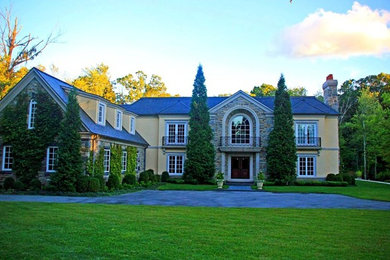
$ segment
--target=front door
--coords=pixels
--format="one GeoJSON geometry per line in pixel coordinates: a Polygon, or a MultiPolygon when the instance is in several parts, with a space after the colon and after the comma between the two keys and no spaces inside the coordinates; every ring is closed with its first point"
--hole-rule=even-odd
{"type": "Polygon", "coordinates": [[[231,178],[234,179],[249,179],[249,157],[231,157],[231,178]]]}

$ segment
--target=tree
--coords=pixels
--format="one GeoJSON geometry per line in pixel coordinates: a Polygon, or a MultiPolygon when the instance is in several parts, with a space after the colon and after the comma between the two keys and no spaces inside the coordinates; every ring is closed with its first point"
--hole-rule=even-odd
{"type": "Polygon", "coordinates": [[[2,99],[8,92],[29,70],[25,67],[20,67],[20,65],[36,58],[49,44],[54,42],[57,37],[53,37],[51,33],[45,40],[40,40],[30,34],[20,37],[21,26],[19,25],[17,17],[13,20],[10,8],[0,12],[0,91],[0,99],[2,99]]]}
{"type": "Polygon", "coordinates": [[[148,77],[145,73],[141,71],[137,71],[135,74],[135,78],[132,74],[129,74],[116,80],[117,84],[124,87],[129,94],[121,94],[117,97],[119,103],[130,103],[135,101],[143,97],[167,97],[171,96],[167,91],[165,84],[160,76],[153,74],[148,82],[148,77]]]}
{"type": "Polygon", "coordinates": [[[285,78],[281,75],[275,97],[274,114],[274,127],[269,136],[269,140],[267,152],[267,170],[269,178],[270,179],[279,183],[283,183],[288,184],[296,178],[296,173],[295,169],[297,161],[295,140],[293,126],[293,121],[290,98],[285,85],[285,78]]]}
{"type": "MultiPolygon", "coordinates": [[[[256,86],[251,90],[250,94],[253,96],[259,97],[268,96],[275,96],[275,94],[277,90],[273,85],[267,84],[263,84],[260,86],[256,86]]],[[[306,96],[307,94],[307,90],[303,87],[294,87],[296,88],[288,89],[287,88],[287,92],[288,92],[290,96],[306,96]]]]}
{"type": "Polygon", "coordinates": [[[109,67],[102,63],[94,67],[84,69],[84,75],[80,76],[72,82],[72,85],[86,92],[100,96],[110,101],[111,102],[115,102],[116,98],[116,95],[113,89],[113,85],[110,79],[109,72],[108,74],[109,67]]]}
{"type": "Polygon", "coordinates": [[[80,152],[81,146],[80,132],[81,126],[81,121],[79,113],[80,108],[77,101],[75,89],[69,93],[67,106],[64,118],[61,123],[61,126],[58,137],[58,163],[56,172],[52,175],[50,184],[54,186],[61,191],[75,191],[76,183],[80,178],[83,168],[83,164],[80,152]]]}
{"type": "Polygon", "coordinates": [[[261,86],[255,86],[250,92],[251,95],[254,96],[258,97],[267,96],[274,96],[277,89],[272,85],[263,83],[261,86]]]}
{"type": "Polygon", "coordinates": [[[209,122],[210,118],[207,105],[207,90],[204,84],[205,80],[202,67],[203,66],[199,65],[194,83],[194,87],[192,95],[189,124],[190,128],[187,147],[187,159],[185,162],[185,169],[183,178],[188,182],[193,182],[204,183],[214,176],[215,170],[215,152],[213,144],[211,142],[213,135],[209,122]]]}

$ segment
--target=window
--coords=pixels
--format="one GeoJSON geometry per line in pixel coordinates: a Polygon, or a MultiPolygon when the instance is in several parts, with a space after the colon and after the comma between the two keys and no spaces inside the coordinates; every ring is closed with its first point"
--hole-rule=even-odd
{"type": "Polygon", "coordinates": [[[169,174],[175,174],[179,175],[183,174],[184,168],[184,154],[170,154],[172,155],[168,155],[167,163],[168,165],[167,169],[169,174]]]}
{"type": "Polygon", "coordinates": [[[56,171],[55,166],[56,168],[56,163],[58,155],[58,147],[54,146],[50,146],[47,148],[46,165],[46,171],[49,172],[54,172],[56,171]]]}
{"type": "Polygon", "coordinates": [[[103,160],[104,172],[107,176],[108,175],[110,171],[110,149],[104,149],[104,162],[103,160]]]}
{"type": "Polygon", "coordinates": [[[185,122],[174,122],[170,123],[167,123],[167,130],[166,128],[167,136],[167,144],[186,144],[187,127],[187,123],[185,122]]]}
{"type": "Polygon", "coordinates": [[[234,144],[250,144],[250,123],[248,119],[244,116],[242,115],[238,115],[233,118],[231,122],[231,143],[234,144]]]}
{"type": "Polygon", "coordinates": [[[13,159],[12,155],[12,151],[11,146],[4,146],[3,148],[2,165],[2,170],[5,171],[12,171],[13,159]]]}
{"type": "Polygon", "coordinates": [[[135,118],[134,117],[130,117],[130,132],[131,134],[135,134],[135,118]]]}
{"type": "Polygon", "coordinates": [[[106,105],[102,103],[99,103],[98,108],[98,121],[97,119],[98,124],[106,125],[105,124],[105,117],[106,117],[105,113],[106,105]]]}
{"type": "Polygon", "coordinates": [[[116,129],[121,130],[122,128],[122,111],[116,110],[116,129]]]}
{"type": "Polygon", "coordinates": [[[298,171],[297,175],[299,176],[314,177],[316,174],[316,166],[315,168],[316,162],[316,158],[315,156],[299,155],[298,158],[298,165],[297,167],[298,171]]]}
{"type": "Polygon", "coordinates": [[[295,132],[296,138],[296,144],[299,145],[316,145],[317,143],[317,124],[315,123],[310,123],[305,122],[301,123],[296,123],[296,134],[295,132]]]}
{"type": "Polygon", "coordinates": [[[36,115],[36,108],[37,102],[32,100],[31,99],[29,106],[28,123],[28,129],[33,129],[34,127],[36,115]]]}
{"type": "Polygon", "coordinates": [[[122,173],[124,173],[127,169],[127,151],[122,151],[122,158],[121,162],[122,166],[122,173]]]}

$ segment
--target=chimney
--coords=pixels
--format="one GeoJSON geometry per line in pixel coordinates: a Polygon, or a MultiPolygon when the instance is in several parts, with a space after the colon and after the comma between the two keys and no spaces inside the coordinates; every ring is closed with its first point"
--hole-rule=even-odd
{"type": "Polygon", "coordinates": [[[339,111],[339,104],[338,100],[337,87],[338,81],[333,79],[333,74],[329,74],[326,78],[326,80],[322,87],[323,88],[324,96],[324,100],[325,104],[326,104],[333,108],[334,110],[339,111]]]}

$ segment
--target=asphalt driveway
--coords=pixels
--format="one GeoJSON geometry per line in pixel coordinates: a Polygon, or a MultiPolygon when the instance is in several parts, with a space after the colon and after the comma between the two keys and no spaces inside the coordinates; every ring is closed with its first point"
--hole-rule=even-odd
{"type": "Polygon", "coordinates": [[[0,195],[0,201],[14,201],[37,202],[62,203],[88,203],[111,204],[144,205],[183,206],[225,207],[275,208],[340,208],[369,209],[390,210],[390,202],[385,202],[361,199],[335,194],[311,194],[289,193],[257,192],[233,191],[168,191],[144,190],[137,192],[115,196],[101,197],[77,197],[55,196],[17,195],[0,195]]]}

